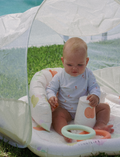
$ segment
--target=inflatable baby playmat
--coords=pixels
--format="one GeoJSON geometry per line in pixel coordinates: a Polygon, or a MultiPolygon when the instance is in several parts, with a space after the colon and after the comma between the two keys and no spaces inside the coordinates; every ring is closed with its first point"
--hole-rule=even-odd
{"type": "MultiPolygon", "coordinates": [[[[32,138],[28,148],[33,152],[39,156],[44,157],[54,157],[58,156],[59,157],[66,156],[70,157],[89,156],[92,154],[97,154],[100,152],[105,152],[108,154],[118,154],[120,150],[119,146],[120,144],[120,97],[117,95],[115,89],[113,92],[112,87],[116,87],[116,81],[111,77],[117,75],[116,72],[120,70],[120,66],[115,68],[106,68],[102,70],[98,70],[94,71],[94,73],[101,88],[101,97],[99,101],[104,102],[109,104],[111,109],[110,118],[108,125],[113,124],[114,131],[111,135],[109,132],[102,130],[94,130],[93,127],[95,123],[95,118],[94,109],[89,107],[85,107],[89,103],[83,96],[79,101],[77,111],[75,116],[75,120],[70,122],[70,124],[65,127],[63,127],[62,131],[63,135],[72,139],[72,143],[68,143],[64,140],[63,136],[59,135],[53,128],[51,124],[52,122],[52,113],[51,108],[47,100],[46,95],[46,87],[49,83],[49,82],[55,74],[63,68],[50,68],[44,69],[36,73],[33,77],[30,84],[30,94],[29,92],[30,99],[32,119],[32,138]],[[85,114],[78,114],[78,109],[81,107],[85,114]],[[78,119],[82,119],[79,125],[78,119]],[[106,87],[105,83],[110,85],[106,87]],[[71,132],[67,131],[71,129],[71,132]],[[102,78],[104,78],[104,83],[102,78]]],[[[29,97],[25,96],[19,99],[27,103],[29,97]]],[[[117,87],[116,90],[120,90],[117,87]]]]}

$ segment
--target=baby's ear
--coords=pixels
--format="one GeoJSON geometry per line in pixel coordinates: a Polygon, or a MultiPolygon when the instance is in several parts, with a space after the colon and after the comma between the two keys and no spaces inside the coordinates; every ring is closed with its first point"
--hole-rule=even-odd
{"type": "Polygon", "coordinates": [[[64,63],[64,58],[62,56],[61,59],[62,63],[64,63]]]}
{"type": "Polygon", "coordinates": [[[89,61],[89,57],[87,57],[86,60],[86,67],[89,61]]]}

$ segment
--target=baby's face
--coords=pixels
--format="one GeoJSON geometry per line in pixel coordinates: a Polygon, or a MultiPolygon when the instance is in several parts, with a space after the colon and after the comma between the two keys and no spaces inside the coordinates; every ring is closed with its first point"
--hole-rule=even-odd
{"type": "MultiPolygon", "coordinates": [[[[73,53],[69,51],[69,53],[66,52],[65,55],[64,59],[63,56],[61,59],[63,63],[63,65],[65,69],[66,72],[70,75],[75,77],[83,73],[84,73],[86,67],[89,60],[89,59],[86,54],[87,53],[82,52],[78,52],[80,51],[73,53]]],[[[83,49],[82,51],[84,51],[83,49]]]]}

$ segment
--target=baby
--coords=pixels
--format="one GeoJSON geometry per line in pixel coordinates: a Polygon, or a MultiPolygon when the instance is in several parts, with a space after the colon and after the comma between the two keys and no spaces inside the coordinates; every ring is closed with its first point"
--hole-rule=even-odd
{"type": "MultiPolygon", "coordinates": [[[[62,135],[61,131],[62,127],[66,126],[70,121],[74,119],[79,99],[82,96],[87,96],[87,100],[91,101],[90,102],[89,105],[93,107],[96,107],[96,123],[93,129],[97,129],[106,130],[111,133],[114,131],[113,126],[114,125],[106,125],[109,121],[110,113],[110,106],[104,103],[99,103],[100,97],[100,88],[97,83],[95,78],[91,70],[87,68],[87,65],[89,61],[89,59],[87,55],[87,46],[85,42],[81,39],[76,37],[73,37],[68,40],[65,44],[63,50],[63,57],[61,57],[61,58],[64,68],[54,76],[52,80],[49,84],[46,90],[47,90],[47,95],[48,101],[51,106],[52,111],[52,124],[55,131],[61,135],[62,135]],[[59,106],[54,110],[55,107],[58,102],[59,106]],[[58,98],[56,95],[58,91],[58,98]]],[[[72,140],[68,138],[64,137],[64,139],[68,142],[72,142],[72,140]]]]}

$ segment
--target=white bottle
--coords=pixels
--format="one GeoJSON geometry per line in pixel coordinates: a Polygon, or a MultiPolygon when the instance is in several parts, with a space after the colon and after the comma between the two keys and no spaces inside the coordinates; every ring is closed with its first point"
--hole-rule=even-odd
{"type": "Polygon", "coordinates": [[[96,122],[96,118],[95,107],[91,107],[89,104],[89,100],[87,100],[87,96],[82,96],[84,97],[80,97],[79,100],[77,109],[74,121],[75,124],[83,125],[93,128],[96,122]]]}

